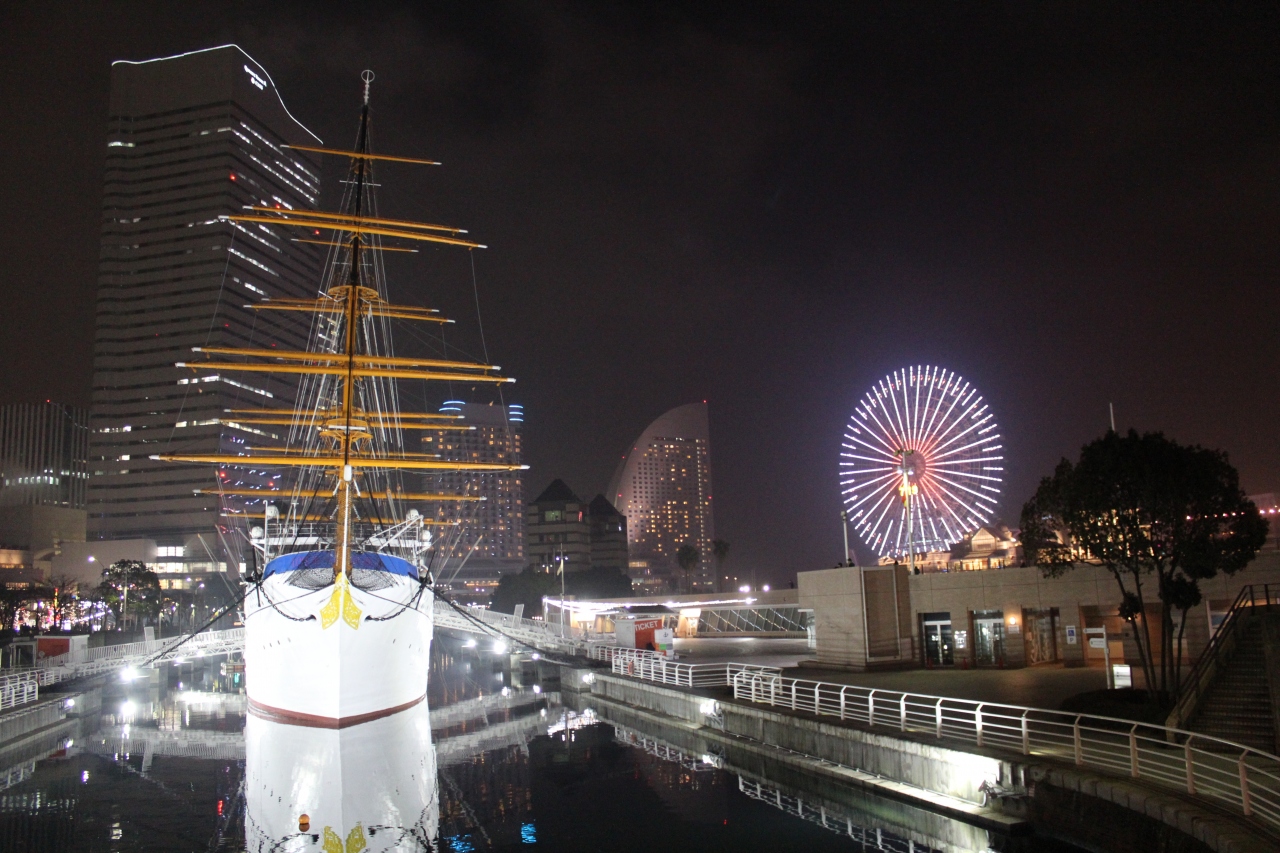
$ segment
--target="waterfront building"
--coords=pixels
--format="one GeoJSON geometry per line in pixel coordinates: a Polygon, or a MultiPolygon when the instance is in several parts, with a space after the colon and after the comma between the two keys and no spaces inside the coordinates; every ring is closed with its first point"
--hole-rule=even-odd
{"type": "Polygon", "coordinates": [[[599,494],[589,503],[578,497],[565,482],[557,478],[526,508],[525,527],[530,564],[545,571],[556,572],[561,561],[569,572],[591,569],[611,569],[627,574],[626,518],[616,510],[603,495],[599,494]]]}
{"type": "MultiPolygon", "coordinates": [[[[435,527],[440,544],[435,572],[461,600],[485,602],[503,574],[522,570],[526,564],[522,470],[485,473],[451,471],[424,475],[424,490],[434,493],[478,496],[483,500],[436,503],[436,520],[455,523],[454,527],[435,527]]],[[[440,413],[458,415],[474,429],[426,432],[422,439],[424,452],[438,454],[442,460],[494,464],[521,464],[524,413],[522,405],[477,404],[451,400],[440,406],[440,413]]]]}
{"type": "Polygon", "coordinates": [[[585,571],[591,567],[591,523],[588,503],[579,498],[563,480],[556,479],[533,501],[525,509],[525,520],[529,564],[546,571],[557,572],[561,564],[567,572],[585,571]]]}
{"type": "MultiPolygon", "coordinates": [[[[1119,612],[1119,591],[1109,570],[1099,565],[1080,565],[1060,577],[1049,578],[1036,566],[1012,566],[981,571],[925,572],[910,576],[904,564],[870,567],[844,567],[798,573],[799,608],[813,612],[818,665],[858,669],[923,666],[1015,668],[1056,662],[1069,666],[1102,666],[1104,662],[1136,664],[1140,660],[1131,625],[1119,612]],[[1105,645],[1088,643],[1089,632],[1106,633],[1105,645]]],[[[1203,600],[1189,611],[1183,638],[1187,660],[1197,658],[1245,585],[1273,588],[1280,583],[1280,551],[1265,547],[1243,571],[1199,581],[1203,600]]],[[[1155,649],[1161,648],[1159,604],[1149,601],[1147,617],[1155,649]]]]}
{"type": "Polygon", "coordinates": [[[589,504],[588,511],[590,550],[590,564],[593,569],[612,569],[624,574],[628,571],[627,519],[602,494],[598,494],[589,504]]]}
{"type": "Polygon", "coordinates": [[[267,71],[239,48],[231,45],[141,62],[119,61],[112,66],[89,443],[88,522],[91,539],[154,539],[165,566],[222,568],[236,560],[237,536],[227,534],[225,513],[262,512],[264,500],[252,495],[286,486],[267,472],[237,467],[161,462],[152,457],[165,452],[224,454],[279,442],[283,429],[236,424],[233,410],[291,407],[297,386],[287,374],[199,374],[174,364],[190,359],[193,347],[305,348],[308,318],[288,312],[256,312],[246,304],[278,297],[313,296],[324,250],[267,226],[228,222],[225,216],[254,207],[311,209],[317,206],[321,180],[313,156],[287,145],[320,145],[319,139],[289,114],[267,71]],[[219,490],[251,493],[220,502],[219,490]]]}
{"type": "Polygon", "coordinates": [[[647,586],[657,577],[675,578],[679,570],[676,558],[679,548],[689,543],[699,551],[699,564],[691,579],[695,585],[709,585],[713,578],[712,544],[714,535],[708,413],[706,402],[680,406],[663,414],[645,429],[624,456],[615,473],[607,493],[615,508],[626,517],[629,569],[633,579],[647,586]]]}
{"type": "MultiPolygon", "coordinates": [[[[1022,547],[1015,534],[1005,525],[993,524],[980,527],[965,534],[962,539],[949,549],[929,552],[916,555],[914,565],[918,572],[978,571],[1005,568],[1020,565],[1023,557],[1022,547]]],[[[906,564],[906,558],[886,555],[879,559],[879,565],[906,564]]]]}

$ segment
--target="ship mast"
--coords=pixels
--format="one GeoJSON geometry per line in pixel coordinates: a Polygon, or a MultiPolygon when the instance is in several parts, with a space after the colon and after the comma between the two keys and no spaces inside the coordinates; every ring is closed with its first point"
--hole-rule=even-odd
{"type": "MultiPolygon", "coordinates": [[[[335,579],[339,572],[351,576],[352,512],[354,477],[351,461],[351,451],[354,438],[352,418],[360,293],[361,235],[357,230],[351,238],[350,268],[346,295],[347,303],[347,325],[345,339],[347,371],[343,385],[343,427],[340,438],[343,460],[339,490],[339,505],[338,558],[335,562],[335,579]]],[[[369,90],[374,74],[367,69],[361,74],[365,84],[360,124],[355,152],[368,155],[369,90]]],[[[353,194],[353,215],[357,220],[362,216],[365,178],[368,158],[359,156],[355,159],[355,190],[353,194]]]]}
{"type": "MultiPolygon", "coordinates": [[[[195,370],[237,371],[311,376],[320,381],[313,410],[300,398],[296,409],[235,409],[221,422],[234,428],[246,424],[287,424],[316,438],[301,449],[264,448],[238,453],[168,453],[151,457],[165,461],[311,469],[319,475],[316,494],[330,481],[335,502],[334,582],[348,583],[354,552],[362,546],[356,533],[356,498],[386,501],[391,512],[378,510],[359,520],[377,525],[435,524],[411,510],[408,519],[392,518],[396,502],[481,500],[477,496],[405,492],[384,476],[400,470],[496,472],[524,469],[526,465],[444,461],[434,454],[412,453],[381,446],[374,438],[391,430],[474,430],[457,415],[401,411],[381,405],[382,393],[361,384],[398,379],[476,383],[509,383],[515,380],[498,374],[499,366],[476,362],[381,355],[371,339],[371,327],[361,336],[361,322],[392,319],[449,324],[435,309],[387,303],[376,283],[364,283],[363,255],[396,248],[380,246],[377,236],[457,246],[472,250],[485,246],[462,237],[465,229],[366,215],[365,193],[371,185],[371,164],[374,160],[431,165],[438,162],[370,153],[369,90],[374,74],[365,70],[360,124],[354,151],[295,146],[306,151],[349,157],[352,190],[341,211],[329,212],[252,205],[225,220],[335,233],[332,245],[346,248],[350,267],[318,298],[275,297],[244,306],[253,310],[305,312],[345,323],[339,346],[289,350],[270,348],[194,347],[206,359],[175,364],[195,370]],[[362,493],[356,478],[361,469],[380,480],[362,493]],[[231,356],[238,360],[214,360],[208,356],[231,356]],[[323,388],[326,379],[340,386],[323,388]]],[[[220,482],[216,493],[224,498],[278,495],[272,491],[226,489],[220,482]]],[[[295,524],[325,520],[324,513],[310,514],[305,506],[293,520],[295,524]]],[[[231,512],[229,517],[252,518],[248,512],[231,512]]]]}

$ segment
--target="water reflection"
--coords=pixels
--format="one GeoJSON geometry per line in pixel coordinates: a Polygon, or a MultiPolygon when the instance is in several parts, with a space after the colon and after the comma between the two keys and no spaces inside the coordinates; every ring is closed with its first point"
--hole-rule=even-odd
{"type": "Polygon", "coordinates": [[[714,754],[685,732],[630,721],[578,694],[560,694],[553,670],[440,636],[433,647],[428,702],[391,717],[341,730],[303,728],[247,716],[243,685],[220,676],[216,663],[204,669],[188,665],[143,683],[111,685],[78,697],[75,715],[0,749],[0,850],[21,853],[176,850],[333,853],[402,850],[472,853],[538,846],[559,851],[647,852],[657,845],[723,850],[888,851],[986,851],[992,840],[974,827],[835,789],[783,767],[767,768],[744,753],[714,754]]]}
{"type": "Polygon", "coordinates": [[[381,719],[343,729],[330,729],[295,726],[249,716],[244,731],[245,757],[245,845],[248,850],[287,853],[311,849],[318,842],[326,853],[431,850],[438,823],[439,803],[436,787],[436,754],[432,743],[429,710],[424,702],[411,709],[381,719]]]}

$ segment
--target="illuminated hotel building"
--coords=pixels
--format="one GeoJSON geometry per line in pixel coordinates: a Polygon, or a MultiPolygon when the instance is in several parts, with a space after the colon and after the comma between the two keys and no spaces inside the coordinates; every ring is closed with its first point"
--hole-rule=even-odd
{"type": "MultiPolygon", "coordinates": [[[[452,472],[424,475],[424,490],[431,492],[481,496],[483,501],[437,503],[437,520],[460,522],[455,528],[439,527],[441,565],[436,567],[437,574],[448,580],[470,551],[463,573],[457,577],[454,585],[465,584],[470,592],[482,594],[505,572],[522,570],[525,566],[524,513],[521,470],[490,473],[452,472]]],[[[439,411],[463,416],[462,423],[475,427],[469,431],[441,431],[423,435],[423,452],[439,454],[444,460],[502,464],[521,464],[522,449],[523,407],[519,405],[475,404],[447,400],[439,411]]]]}
{"type": "Polygon", "coordinates": [[[714,531],[707,404],[703,402],[673,408],[649,425],[624,456],[610,484],[608,495],[618,511],[626,517],[630,575],[642,582],[655,575],[681,576],[676,556],[679,547],[689,543],[699,551],[699,565],[693,574],[694,582],[709,583],[712,576],[714,531]]]}
{"type": "Polygon", "coordinates": [[[171,561],[218,563],[219,540],[235,543],[237,536],[220,537],[214,527],[223,521],[218,497],[195,493],[221,483],[240,490],[270,488],[276,481],[265,471],[154,461],[149,457],[166,452],[225,454],[276,441],[270,431],[231,424],[227,409],[292,406],[296,385],[290,378],[267,374],[207,375],[173,365],[190,359],[196,346],[306,348],[307,319],[284,312],[255,312],[246,304],[275,297],[305,297],[316,292],[322,255],[320,247],[291,241],[288,235],[269,227],[228,222],[224,217],[254,205],[310,210],[317,205],[320,188],[317,163],[285,145],[321,143],[288,113],[266,70],[236,46],[226,46],[154,60],[114,63],[111,78],[89,444],[88,522],[90,539],[152,538],[171,561]]]}

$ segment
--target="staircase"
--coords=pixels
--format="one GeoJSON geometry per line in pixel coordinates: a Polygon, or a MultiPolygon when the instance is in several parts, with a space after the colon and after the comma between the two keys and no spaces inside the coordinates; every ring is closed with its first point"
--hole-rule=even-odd
{"type": "Polygon", "coordinates": [[[1232,741],[1271,753],[1277,752],[1277,726],[1273,715],[1270,688],[1267,676],[1263,619],[1259,616],[1250,616],[1240,625],[1238,639],[1228,659],[1220,664],[1211,682],[1200,701],[1188,727],[1193,731],[1232,741]]]}

